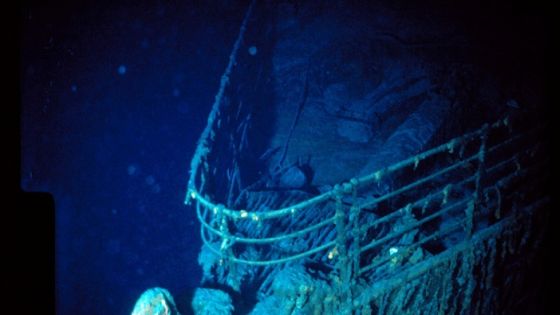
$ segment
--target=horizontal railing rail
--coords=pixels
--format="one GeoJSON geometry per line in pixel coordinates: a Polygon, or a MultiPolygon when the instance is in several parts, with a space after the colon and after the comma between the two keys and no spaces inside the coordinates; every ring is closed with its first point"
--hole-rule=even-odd
{"type": "MultiPolygon", "coordinates": [[[[475,131],[453,139],[443,144],[391,165],[368,175],[339,184],[329,191],[292,205],[278,209],[268,209],[257,211],[246,209],[232,209],[213,202],[193,187],[189,188],[189,198],[196,203],[196,215],[201,224],[201,233],[204,244],[214,253],[233,262],[259,266],[283,263],[310,256],[319,252],[329,250],[329,260],[334,254],[346,253],[346,244],[352,233],[361,237],[370,229],[389,223],[416,207],[425,207],[429,204],[441,199],[441,208],[402,229],[383,235],[365,244],[354,245],[359,248],[350,255],[362,255],[373,249],[401,236],[461,207],[465,208],[465,218],[460,219],[464,226],[472,226],[474,206],[481,194],[488,194],[487,189],[496,189],[497,185],[490,187],[477,187],[482,173],[488,174],[507,165],[517,165],[522,151],[505,158],[492,165],[483,166],[484,157],[531,134],[513,134],[502,141],[487,147],[485,139],[492,129],[504,128],[509,129],[510,121],[506,118],[489,125],[485,125],[475,131]],[[459,148],[467,146],[471,142],[478,142],[479,149],[449,165],[429,173],[415,180],[389,192],[361,203],[356,201],[356,191],[406,168],[414,171],[420,164],[441,153],[456,154],[459,148]],[[236,244],[255,245],[264,245],[305,236],[318,230],[344,224],[344,230],[337,230],[335,239],[328,239],[322,244],[282,257],[272,253],[268,259],[243,259],[234,255],[229,249],[236,244]],[[292,218],[296,213],[325,205],[332,205],[336,210],[333,215],[329,215],[312,225],[288,231],[275,231],[277,235],[262,235],[254,236],[242,235],[242,229],[232,234],[229,226],[244,221],[251,221],[257,231],[264,223],[274,226],[273,219],[292,218]],[[454,181],[441,182],[427,194],[413,200],[383,216],[370,220],[363,224],[357,224],[358,213],[362,213],[389,199],[396,198],[421,186],[473,163],[480,163],[480,167],[454,181]],[[448,196],[452,193],[454,188],[462,188],[469,184],[473,187],[473,194],[446,206],[448,196]],[[344,196],[354,196],[352,206],[343,205],[341,201],[344,196]],[[223,245],[216,249],[218,243],[223,245]]],[[[450,230],[446,232],[439,231],[419,243],[449,234],[450,230]]],[[[355,274],[363,274],[374,267],[361,265],[355,274]]],[[[508,178],[521,175],[519,170],[500,179],[502,183],[508,178]]]]}

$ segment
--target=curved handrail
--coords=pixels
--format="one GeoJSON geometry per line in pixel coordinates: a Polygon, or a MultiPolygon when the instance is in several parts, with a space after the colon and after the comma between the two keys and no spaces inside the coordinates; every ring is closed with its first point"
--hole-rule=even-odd
{"type": "MultiPolygon", "coordinates": [[[[233,219],[234,223],[243,220],[252,220],[256,225],[267,219],[278,218],[288,214],[294,215],[296,212],[324,201],[332,202],[336,200],[339,207],[341,196],[353,192],[362,185],[369,183],[374,180],[380,180],[382,176],[408,166],[416,168],[421,161],[441,152],[448,151],[452,153],[455,146],[459,144],[465,146],[466,141],[486,137],[489,128],[508,126],[507,118],[490,125],[485,125],[475,131],[453,139],[443,144],[404,160],[393,164],[381,170],[357,179],[353,179],[346,183],[339,185],[327,192],[290,206],[275,210],[261,211],[234,210],[211,202],[208,198],[198,195],[196,191],[191,191],[191,198],[197,202],[197,217],[201,224],[201,233],[204,242],[213,252],[234,262],[260,266],[286,262],[312,255],[330,247],[342,246],[339,240],[334,240],[291,256],[266,260],[251,260],[235,257],[232,252],[214,248],[208,240],[206,232],[217,237],[227,244],[227,249],[236,243],[249,244],[268,244],[288,239],[296,238],[320,229],[332,224],[338,224],[338,216],[349,214],[337,211],[334,216],[328,216],[319,222],[301,229],[284,234],[262,237],[247,237],[231,234],[218,223],[218,227],[214,227],[212,222],[206,217],[207,213],[233,219]],[[200,211],[205,208],[205,215],[200,211]]],[[[484,143],[481,143],[481,150],[444,168],[421,177],[413,182],[365,203],[352,205],[356,211],[360,211],[387,199],[394,197],[464,165],[480,159],[486,154],[494,152],[504,146],[520,139],[520,135],[512,135],[505,140],[487,148],[484,143]]],[[[375,226],[390,221],[403,212],[439,197],[443,200],[447,200],[447,196],[453,187],[461,187],[469,182],[473,182],[477,185],[479,174],[477,172],[458,181],[454,181],[427,195],[417,199],[394,211],[363,226],[358,227],[358,233],[362,233],[375,226]]],[[[359,247],[358,254],[365,252],[386,241],[436,218],[453,209],[472,202],[471,197],[447,206],[407,227],[406,231],[397,231],[359,247]]],[[[491,172],[509,163],[517,163],[520,152],[488,167],[486,171],[491,172]]],[[[511,178],[516,173],[505,177],[511,178]]]]}
{"type": "MultiPolygon", "coordinates": [[[[228,208],[213,202],[203,196],[193,187],[189,188],[187,199],[199,201],[203,206],[214,211],[220,210],[226,216],[236,219],[249,217],[256,221],[264,220],[281,217],[290,214],[318,203],[332,198],[337,195],[351,193],[353,185],[358,187],[375,181],[379,181],[386,174],[391,173],[408,166],[417,165],[423,160],[441,152],[452,151],[456,146],[483,135],[488,131],[488,125],[485,125],[477,130],[455,138],[445,143],[379,170],[358,178],[354,178],[340,184],[335,185],[331,190],[296,204],[278,209],[269,209],[265,212],[250,211],[243,209],[236,209],[228,208]]],[[[491,128],[497,128],[503,126],[507,126],[509,122],[507,117],[490,125],[491,128]]],[[[447,171],[451,170],[459,166],[454,164],[447,171]]],[[[476,159],[478,155],[474,154],[471,158],[476,159]]],[[[468,163],[464,161],[462,164],[468,163]]]]}

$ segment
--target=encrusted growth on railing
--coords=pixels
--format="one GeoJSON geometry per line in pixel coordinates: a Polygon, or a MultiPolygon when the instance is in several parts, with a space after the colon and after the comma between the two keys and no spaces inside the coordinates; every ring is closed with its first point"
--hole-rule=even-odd
{"type": "MultiPolygon", "coordinates": [[[[324,227],[331,223],[337,225],[337,232],[336,247],[328,253],[331,257],[335,255],[346,256],[347,251],[346,246],[347,236],[345,232],[350,227],[350,235],[355,239],[359,239],[360,232],[380,224],[385,223],[404,212],[410,212],[410,208],[427,203],[436,198],[442,198],[442,205],[447,203],[449,194],[454,186],[461,186],[470,181],[474,181],[476,188],[471,199],[464,199],[424,218],[407,229],[418,227],[423,223],[440,216],[457,207],[466,205],[465,209],[466,213],[465,229],[472,234],[473,216],[474,208],[481,194],[479,190],[481,174],[484,170],[483,164],[485,152],[485,140],[480,145],[480,149],[477,154],[465,158],[447,167],[426,176],[386,194],[362,203],[357,202],[357,191],[370,183],[380,181],[384,177],[410,166],[417,168],[419,163],[442,152],[453,152],[451,148],[478,139],[485,139],[489,126],[484,126],[478,130],[469,134],[453,139],[449,142],[361,178],[355,178],[345,183],[336,186],[330,191],[296,204],[279,209],[269,209],[265,212],[254,211],[243,209],[230,209],[214,203],[207,198],[202,196],[196,189],[191,187],[189,191],[189,198],[199,205],[197,212],[203,230],[233,243],[263,244],[276,242],[289,238],[295,238],[324,227]],[[335,206],[334,216],[325,218],[317,224],[295,231],[275,236],[255,238],[226,234],[225,218],[229,218],[234,222],[241,220],[251,221],[255,224],[266,224],[266,221],[290,216],[297,212],[332,202],[335,206]],[[390,198],[394,198],[428,182],[466,165],[473,162],[478,162],[479,166],[476,172],[469,177],[454,183],[445,183],[439,191],[433,192],[428,196],[412,201],[402,208],[384,217],[373,221],[367,226],[361,228],[357,220],[359,211],[364,209],[373,208],[378,204],[390,198]],[[210,215],[222,217],[221,224],[217,227],[212,226],[201,212],[200,208],[207,209],[210,215]],[[343,209],[342,198],[347,195],[352,196],[353,201],[349,209],[343,209]]],[[[364,252],[389,239],[399,235],[391,234],[362,247],[360,252],[364,252]]],[[[317,252],[317,248],[313,248],[294,256],[301,258],[317,252]]],[[[492,125],[492,128],[507,126],[507,118],[492,125]]],[[[274,263],[290,261],[290,256],[270,262],[274,263]]],[[[352,254],[358,252],[355,242],[351,249],[352,254]]],[[[264,261],[254,261],[254,265],[266,265],[264,261]]],[[[231,256],[233,261],[251,263],[231,256]]],[[[357,258],[353,259],[355,266],[357,258]]],[[[322,246],[323,250],[329,246],[322,246]]]]}

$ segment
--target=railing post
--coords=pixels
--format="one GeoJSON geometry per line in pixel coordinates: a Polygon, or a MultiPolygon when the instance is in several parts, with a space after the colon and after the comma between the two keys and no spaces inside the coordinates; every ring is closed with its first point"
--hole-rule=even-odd
{"type": "Polygon", "coordinates": [[[476,210],[480,205],[482,187],[482,179],[485,172],[486,143],[488,136],[488,124],[485,124],[482,128],[482,132],[480,138],[480,145],[478,155],[478,167],[476,172],[475,181],[475,190],[473,194],[473,197],[467,208],[467,226],[466,231],[469,239],[472,237],[474,224],[474,214],[476,210]]]}
{"type": "Polygon", "coordinates": [[[335,220],[337,236],[336,239],[336,246],[337,258],[336,269],[338,273],[337,287],[341,303],[339,311],[342,314],[352,314],[353,310],[353,294],[352,289],[356,283],[356,278],[359,272],[360,253],[359,242],[360,238],[359,213],[360,210],[357,204],[357,189],[358,181],[353,178],[350,182],[335,186],[334,192],[335,206],[335,220]],[[342,204],[342,195],[352,193],[352,205],[347,213],[342,204]],[[350,241],[350,246],[346,245],[350,241]]]}
{"type": "Polygon", "coordinates": [[[218,225],[218,229],[221,234],[220,239],[221,239],[220,248],[221,257],[220,258],[220,264],[224,265],[228,262],[231,252],[232,241],[231,240],[227,219],[227,216],[223,214],[223,205],[219,205],[213,209],[213,213],[216,218],[216,221],[218,225]]]}
{"type": "Polygon", "coordinates": [[[338,272],[338,278],[336,282],[336,285],[339,292],[339,296],[341,304],[340,311],[344,314],[351,314],[352,301],[351,288],[351,265],[348,257],[348,253],[346,244],[347,240],[346,236],[347,232],[346,215],[342,203],[343,188],[338,185],[334,187],[335,211],[335,222],[337,235],[336,240],[337,263],[336,263],[335,267],[338,272]]]}
{"type": "Polygon", "coordinates": [[[350,209],[349,222],[352,227],[351,233],[352,237],[352,243],[350,251],[350,255],[352,259],[351,284],[354,285],[356,284],[356,279],[359,273],[360,267],[360,245],[361,231],[359,221],[359,217],[360,209],[357,204],[357,187],[358,181],[354,178],[350,181],[352,192],[352,205],[350,209]]]}
{"type": "Polygon", "coordinates": [[[335,187],[335,193],[334,197],[335,201],[335,222],[337,235],[336,238],[336,252],[338,257],[337,262],[337,268],[340,273],[341,280],[343,283],[346,278],[346,262],[347,258],[346,243],[346,224],[345,215],[342,204],[342,193],[340,187],[335,187]]]}

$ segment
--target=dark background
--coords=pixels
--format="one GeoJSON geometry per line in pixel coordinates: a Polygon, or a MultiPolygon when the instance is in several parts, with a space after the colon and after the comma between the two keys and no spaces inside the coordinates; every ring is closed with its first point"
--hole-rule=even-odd
{"type": "Polygon", "coordinates": [[[55,3],[29,2],[21,8],[20,67],[21,188],[28,192],[49,192],[54,202],[45,194],[28,194],[24,196],[24,223],[36,239],[21,247],[22,254],[32,254],[33,260],[22,274],[31,283],[45,280],[30,275],[31,270],[42,267],[35,258],[50,257],[54,273],[55,292],[37,292],[39,297],[56,298],[56,314],[126,314],[131,312],[136,300],[144,290],[156,286],[166,287],[178,299],[184,299],[200,280],[197,256],[200,246],[198,227],[191,209],[183,205],[190,160],[197,140],[203,127],[245,9],[245,4],[226,6],[206,1],[139,2],[135,1],[66,2],[55,3]],[[54,213],[46,213],[49,203],[54,203],[54,213]]]}

